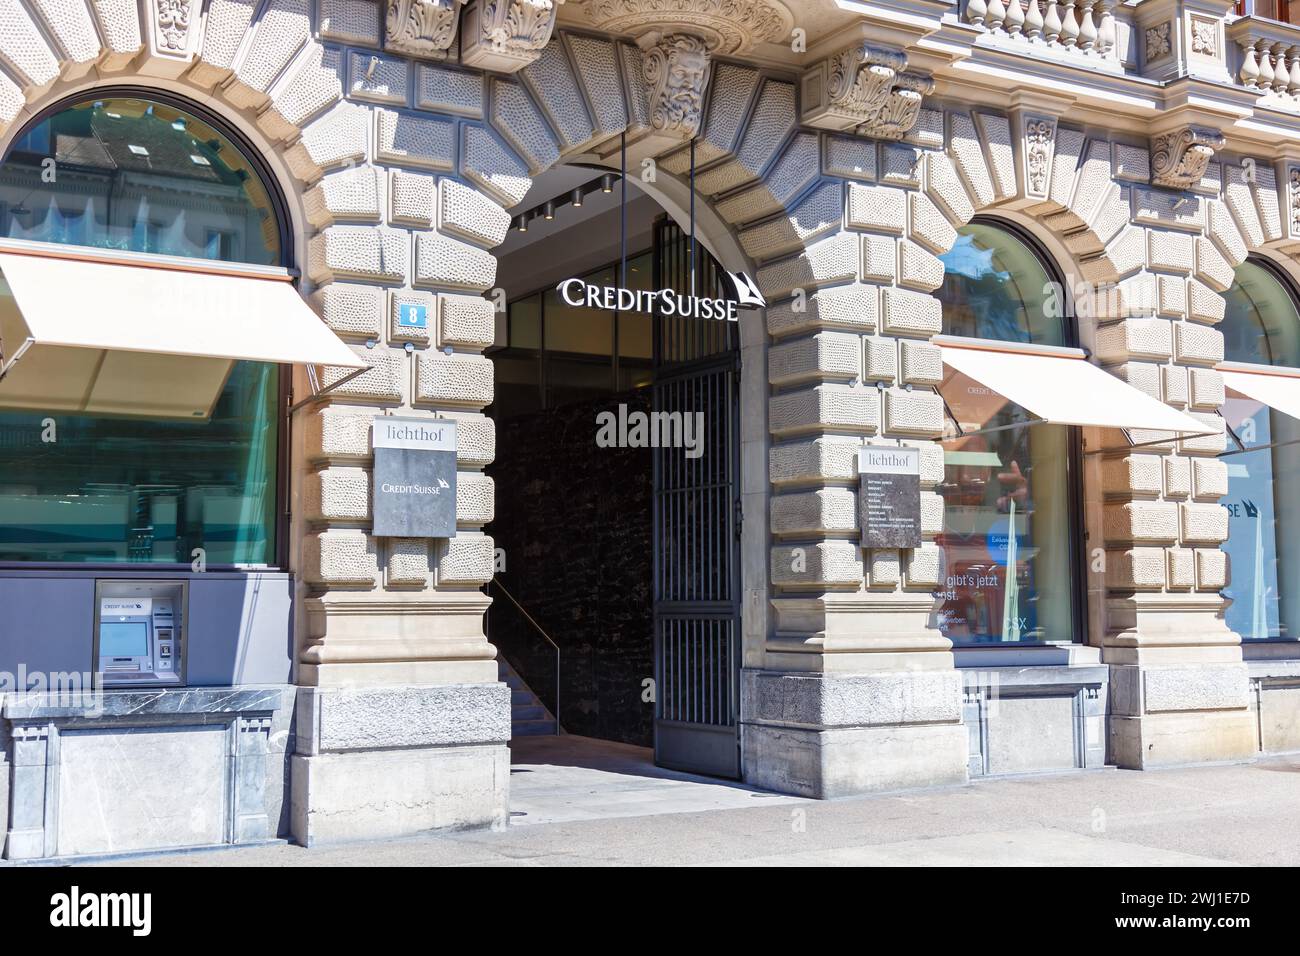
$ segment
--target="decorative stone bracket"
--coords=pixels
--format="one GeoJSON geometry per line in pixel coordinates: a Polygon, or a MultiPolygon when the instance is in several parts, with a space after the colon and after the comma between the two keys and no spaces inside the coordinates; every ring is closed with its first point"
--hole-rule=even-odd
{"type": "Polygon", "coordinates": [[[822,61],[802,75],[803,123],[814,127],[843,131],[860,128],[863,134],[884,139],[900,139],[908,133],[917,120],[924,96],[933,90],[934,80],[921,74],[904,72],[908,60],[902,51],[861,44],[846,49],[822,61]]]}
{"type": "Polygon", "coordinates": [[[1187,126],[1153,136],[1151,143],[1151,157],[1152,181],[1158,185],[1175,189],[1189,189],[1200,181],[1214,152],[1224,146],[1225,139],[1222,133],[1212,129],[1194,126],[1187,126]]]}
{"type": "Polygon", "coordinates": [[[515,72],[538,59],[552,35],[559,7],[565,0],[470,0],[465,12],[461,56],[461,62],[465,65],[491,71],[506,73],[515,72]]]}
{"type": "Polygon", "coordinates": [[[385,48],[439,61],[445,59],[456,37],[460,8],[466,0],[387,0],[385,35],[385,48]]]}

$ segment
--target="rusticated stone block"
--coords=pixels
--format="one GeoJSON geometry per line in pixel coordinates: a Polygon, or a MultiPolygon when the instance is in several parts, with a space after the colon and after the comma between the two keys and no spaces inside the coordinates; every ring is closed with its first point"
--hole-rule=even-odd
{"type": "Polygon", "coordinates": [[[315,413],[305,415],[305,450],[309,460],[334,459],[368,459],[371,455],[371,425],[374,415],[373,409],[360,409],[343,405],[327,405],[315,413]]]}
{"type": "Polygon", "coordinates": [[[303,578],[310,583],[329,587],[354,586],[375,586],[378,576],[378,567],[375,540],[362,530],[331,529],[317,534],[307,534],[303,540],[303,578]]]}
{"type": "Polygon", "coordinates": [[[446,121],[379,108],[376,112],[376,159],[380,162],[449,171],[453,168],[453,144],[454,124],[446,121]]]}
{"type": "Polygon", "coordinates": [[[1210,413],[1193,411],[1188,413],[1190,417],[1198,421],[1206,434],[1200,437],[1182,439],[1179,444],[1184,453],[1193,454],[1217,454],[1226,450],[1227,440],[1224,420],[1216,413],[1210,413]]]}
{"type": "Polygon", "coordinates": [[[1234,268],[1224,257],[1211,240],[1205,237],[1196,237],[1196,277],[1212,288],[1223,293],[1231,287],[1235,278],[1234,268]]]}
{"type": "Polygon", "coordinates": [[[861,586],[864,576],[861,552],[854,542],[843,540],[830,540],[806,545],[778,546],[771,549],[771,573],[774,586],[787,589],[828,587],[855,588],[861,586]]]}
{"type": "Polygon", "coordinates": [[[1108,542],[1172,542],[1178,539],[1178,513],[1176,503],[1172,502],[1144,500],[1105,505],[1103,511],[1104,538],[1108,542]]]}
{"type": "Polygon", "coordinates": [[[382,306],[384,292],[381,288],[333,281],[311,295],[312,304],[327,326],[337,334],[344,337],[378,340],[380,333],[382,306]]]}
{"type": "Polygon", "coordinates": [[[770,383],[776,385],[789,385],[826,378],[848,380],[856,379],[861,371],[861,337],[850,333],[822,332],[810,337],[786,342],[773,346],[768,352],[768,370],[770,383]]]}
{"type": "Polygon", "coordinates": [[[1108,495],[1143,495],[1158,496],[1162,490],[1162,458],[1158,455],[1143,453],[1133,453],[1122,458],[1102,459],[1102,482],[1103,492],[1108,495]]]}
{"type": "Polygon", "coordinates": [[[1168,564],[1168,586],[1172,589],[1189,590],[1195,586],[1196,580],[1194,554],[1190,549],[1180,548],[1171,548],[1166,552],[1168,564]]]}
{"type": "Polygon", "coordinates": [[[1148,261],[1150,269],[1190,273],[1194,266],[1193,236],[1183,233],[1152,229],[1148,231],[1148,261]]]}
{"type": "Polygon", "coordinates": [[[842,216],[842,197],[840,183],[826,183],[816,189],[794,209],[783,215],[741,232],[739,237],[746,254],[758,261],[774,258],[802,248],[809,242],[840,227],[842,216]]]}
{"type": "Polygon", "coordinates": [[[857,277],[859,266],[858,234],[843,232],[812,244],[800,255],[761,266],[757,272],[756,281],[760,289],[769,300],[777,300],[790,295],[800,287],[808,292],[818,286],[850,281],[857,277]]]}
{"type": "Polygon", "coordinates": [[[824,430],[846,430],[866,434],[874,434],[880,425],[880,399],[877,389],[834,384],[825,384],[774,396],[769,400],[769,427],[774,435],[787,435],[824,430]]]}
{"type": "Polygon", "coordinates": [[[1191,492],[1191,459],[1176,457],[1166,457],[1164,461],[1164,489],[1166,497],[1175,498],[1187,498],[1191,492]]]}
{"type": "Polygon", "coordinates": [[[346,521],[365,520],[370,518],[370,474],[364,468],[352,466],[332,466],[307,474],[303,481],[303,508],[306,519],[314,521],[346,521]]]}
{"type": "Polygon", "coordinates": [[[1160,366],[1163,402],[1181,408],[1186,406],[1189,401],[1189,388],[1188,369],[1176,366],[1160,366]]]}
{"type": "Polygon", "coordinates": [[[314,237],[309,244],[309,275],[318,284],[341,278],[359,278],[387,282],[400,282],[404,280],[408,269],[408,235],[404,232],[384,227],[331,226],[314,237]]]}
{"type": "Polygon", "coordinates": [[[1162,590],[1166,585],[1167,565],[1165,549],[1157,547],[1141,547],[1124,550],[1107,550],[1105,574],[1107,587],[1117,590],[1162,590]]]}
{"type": "Polygon", "coordinates": [[[1190,380],[1190,403],[1193,407],[1210,410],[1220,408],[1226,399],[1223,374],[1213,369],[1195,368],[1189,370],[1190,380]]]}
{"type": "Polygon", "coordinates": [[[876,178],[877,168],[876,143],[869,140],[831,135],[826,135],[824,139],[823,158],[823,171],[826,175],[855,180],[872,181],[876,178]]]}
{"type": "Polygon", "coordinates": [[[369,113],[365,107],[347,103],[341,104],[329,113],[311,122],[303,132],[300,140],[285,153],[285,159],[294,175],[304,182],[310,182],[318,178],[322,170],[346,164],[363,162],[367,157],[369,113]]]}
{"type": "Polygon", "coordinates": [[[895,388],[885,391],[885,432],[893,434],[936,436],[942,433],[944,408],[942,400],[936,392],[915,390],[909,391],[895,388]]]}
{"type": "Polygon", "coordinates": [[[429,557],[429,543],[427,539],[412,539],[390,538],[386,542],[385,584],[390,587],[426,587],[431,579],[431,567],[429,557]]]}
{"type": "Polygon", "coordinates": [[[973,217],[975,211],[970,198],[950,160],[945,154],[938,152],[925,152],[923,162],[926,174],[927,194],[954,226],[963,225],[973,217]]]}
{"type": "Polygon", "coordinates": [[[1228,493],[1228,464],[1223,460],[1211,458],[1198,458],[1192,460],[1192,478],[1193,496],[1198,499],[1217,500],[1228,493]]]}
{"type": "Polygon", "coordinates": [[[861,340],[864,347],[863,366],[863,377],[870,381],[879,381],[891,384],[897,379],[898,351],[896,340],[890,338],[871,336],[861,340]]]}
{"type": "Polygon", "coordinates": [[[416,237],[416,264],[414,282],[417,286],[459,288],[482,291],[492,287],[496,274],[496,258],[490,253],[456,240],[433,233],[419,233],[416,237]]]}
{"type": "Polygon", "coordinates": [[[905,587],[909,589],[930,589],[938,586],[944,579],[945,556],[943,550],[933,545],[927,544],[919,548],[906,550],[905,577],[905,587]]]}
{"type": "Polygon", "coordinates": [[[437,567],[437,582],[438,586],[459,585],[478,587],[492,579],[494,552],[493,539],[485,535],[460,532],[453,539],[436,539],[437,567]]]}
{"type": "Polygon", "coordinates": [[[871,231],[879,231],[901,236],[906,226],[906,204],[907,194],[904,190],[888,187],[863,185],[851,182],[848,187],[848,204],[846,221],[849,228],[871,231]]]}
{"type": "Polygon", "coordinates": [[[867,576],[866,585],[873,590],[893,590],[902,583],[902,563],[900,551],[893,549],[873,549],[867,553],[867,576]]]}
{"type": "Polygon", "coordinates": [[[1230,582],[1228,554],[1217,548],[1199,548],[1195,550],[1197,587],[1206,590],[1217,590],[1227,587],[1230,582]]]}
{"type": "Polygon", "coordinates": [[[416,63],[416,107],[436,112],[463,116],[480,120],[483,115],[484,87],[485,76],[434,64],[416,63]]]}
{"type": "Polygon", "coordinates": [[[458,523],[474,526],[479,526],[492,522],[494,515],[494,496],[495,486],[492,478],[480,472],[462,472],[457,475],[456,504],[456,514],[458,523]]]}
{"type": "Polygon", "coordinates": [[[815,491],[775,496],[771,499],[770,514],[770,530],[775,535],[815,535],[828,532],[851,532],[857,529],[856,507],[856,493],[850,488],[823,488],[815,491]]]}
{"type": "Polygon", "coordinates": [[[1188,284],[1188,318],[1208,324],[1217,324],[1225,317],[1226,302],[1221,294],[1195,279],[1189,279],[1188,284]]]}
{"type": "Polygon", "coordinates": [[[457,461],[459,465],[482,467],[492,463],[495,457],[495,444],[496,438],[495,421],[481,414],[452,413],[447,416],[457,421],[457,461]]]}
{"type": "Polygon", "coordinates": [[[319,229],[338,221],[378,222],[381,217],[381,201],[380,170],[368,167],[359,167],[326,174],[304,197],[304,204],[309,221],[319,229]]]}
{"type": "Polygon", "coordinates": [[[879,308],[879,291],[875,286],[855,284],[848,286],[817,290],[811,294],[770,305],[767,311],[768,332],[776,338],[825,327],[840,327],[866,332],[875,331],[879,308]]]}
{"type": "Polygon", "coordinates": [[[398,351],[381,347],[377,348],[352,347],[355,354],[369,366],[369,370],[342,384],[337,384],[345,377],[353,373],[355,369],[330,366],[324,366],[321,377],[322,388],[329,388],[331,396],[388,402],[400,402],[403,396],[403,383],[406,377],[406,356],[398,351]]]}
{"type": "Polygon", "coordinates": [[[1227,540],[1229,513],[1222,505],[1207,503],[1184,503],[1180,505],[1181,511],[1182,537],[1184,542],[1207,543],[1218,543],[1227,540]]]}
{"type": "Polygon", "coordinates": [[[861,236],[862,263],[859,277],[864,281],[888,284],[895,281],[897,273],[898,247],[896,239],[886,236],[868,234],[861,236]]]}
{"type": "Polygon", "coordinates": [[[492,123],[535,173],[550,168],[559,158],[559,146],[537,106],[518,82],[493,77],[490,87],[493,106],[492,123]]]}
{"type": "Polygon", "coordinates": [[[940,256],[953,248],[957,239],[956,231],[929,198],[923,193],[908,193],[909,227],[908,233],[912,239],[929,251],[940,256]]]}
{"type": "Polygon", "coordinates": [[[434,225],[437,204],[436,181],[432,175],[415,173],[393,168],[389,175],[389,215],[392,222],[428,229],[434,225]]]}
{"type": "Polygon", "coordinates": [[[1172,355],[1171,324],[1168,320],[1131,318],[1099,329],[1096,337],[1095,354],[1103,364],[1119,363],[1132,358],[1167,359],[1172,355]]]}
{"type": "Polygon", "coordinates": [[[406,105],[410,98],[411,76],[411,63],[406,59],[369,52],[352,51],[348,59],[349,97],[380,103],[406,105]]]}
{"type": "Polygon", "coordinates": [[[903,340],[899,343],[902,371],[902,381],[908,384],[919,385],[939,385],[943,378],[942,352],[937,346],[923,342],[903,340]]]}
{"type": "Polygon", "coordinates": [[[438,226],[440,231],[488,248],[496,247],[504,240],[510,224],[510,217],[500,205],[481,193],[452,179],[443,178],[439,183],[438,226]]]}
{"type": "Polygon", "coordinates": [[[474,349],[486,348],[493,343],[495,331],[495,314],[493,302],[477,296],[445,294],[440,296],[441,303],[439,333],[439,344],[474,349]]]}
{"type": "Polygon", "coordinates": [[[884,288],[882,292],[882,331],[896,335],[926,337],[939,333],[942,329],[942,307],[940,301],[931,294],[895,288],[884,288]]]}
{"type": "Polygon", "coordinates": [[[1178,361],[1190,364],[1216,365],[1224,359],[1224,337],[1222,332],[1217,329],[1186,322],[1173,323],[1174,335],[1174,352],[1178,361]]]}
{"type": "Polygon", "coordinates": [[[465,123],[462,127],[462,143],[460,162],[462,175],[483,189],[508,209],[521,202],[530,188],[531,180],[527,166],[485,129],[465,123]]]}
{"type": "Polygon", "coordinates": [[[319,32],[321,37],[348,43],[377,47],[380,41],[379,30],[380,23],[379,6],[374,0],[320,0],[318,9],[319,19],[319,32]]]}
{"type": "Polygon", "coordinates": [[[769,449],[769,479],[776,485],[803,482],[819,482],[831,479],[853,479],[857,473],[857,450],[860,446],[858,440],[828,436],[779,444],[769,449]]]}
{"type": "Polygon", "coordinates": [[[422,352],[418,357],[416,392],[416,402],[482,407],[491,403],[493,396],[493,367],[490,360],[481,356],[459,354],[448,356],[435,352],[422,352]]]}

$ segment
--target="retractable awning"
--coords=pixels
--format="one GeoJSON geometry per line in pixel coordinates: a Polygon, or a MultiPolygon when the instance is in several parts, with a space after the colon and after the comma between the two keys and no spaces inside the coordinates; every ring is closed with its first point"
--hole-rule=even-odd
{"type": "Polygon", "coordinates": [[[1206,427],[1195,419],[1160,402],[1089,362],[1083,350],[996,342],[950,336],[935,336],[932,341],[941,347],[946,386],[961,375],[1020,406],[1043,422],[1120,429],[1134,429],[1204,435],[1206,427]]]}
{"type": "Polygon", "coordinates": [[[1300,370],[1229,362],[1224,362],[1217,367],[1223,376],[1225,387],[1232,392],[1261,403],[1293,418],[1300,419],[1300,370]]]}
{"type": "Polygon", "coordinates": [[[295,290],[288,271],[184,259],[167,260],[89,249],[7,241],[0,242],[0,407],[68,412],[193,419],[209,417],[236,360],[363,369],[365,364],[319,320],[295,290]]]}

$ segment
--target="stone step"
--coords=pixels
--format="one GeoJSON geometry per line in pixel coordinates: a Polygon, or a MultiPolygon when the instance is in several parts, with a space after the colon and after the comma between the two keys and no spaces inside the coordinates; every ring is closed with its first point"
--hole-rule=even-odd
{"type": "Polygon", "coordinates": [[[512,737],[543,735],[555,735],[555,721],[550,719],[534,719],[532,720],[512,721],[512,737]]]}
{"type": "Polygon", "coordinates": [[[534,703],[521,705],[517,704],[512,706],[512,722],[518,722],[542,719],[548,719],[549,715],[546,708],[540,703],[534,703]]]}

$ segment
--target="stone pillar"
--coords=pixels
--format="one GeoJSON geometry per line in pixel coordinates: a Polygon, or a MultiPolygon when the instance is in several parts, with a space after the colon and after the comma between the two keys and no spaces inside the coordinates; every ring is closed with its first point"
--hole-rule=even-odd
{"type": "MultiPolygon", "coordinates": [[[[1249,710],[1247,670],[1241,659],[1240,637],[1226,626],[1221,588],[1226,584],[1228,514],[1218,501],[1227,490],[1227,465],[1215,457],[1227,446],[1223,423],[1217,412],[1224,400],[1223,379],[1214,367],[1223,357],[1223,334],[1213,327],[1224,317],[1223,293],[1233,283],[1233,268],[1212,225],[1226,210],[1203,194],[1217,192],[1220,168],[1209,159],[1222,137],[1193,127],[1153,137],[1150,188],[1145,169],[1131,170],[1120,203],[1127,222],[1131,188],[1133,217],[1107,244],[1109,267],[1124,278],[1100,315],[1095,358],[1126,382],[1187,413],[1203,423],[1207,436],[1176,439],[1167,434],[1133,431],[1131,448],[1121,434],[1102,435],[1103,528],[1108,592],[1102,654],[1111,671],[1110,761],[1129,768],[1248,757],[1255,752],[1255,725],[1249,710]]],[[[1093,144],[1094,156],[1109,145],[1093,144]]]]}
{"type": "Polygon", "coordinates": [[[877,136],[907,140],[901,144],[828,134],[821,139],[821,170],[826,180],[781,219],[741,232],[746,251],[761,261],[756,280],[768,300],[770,449],[773,617],[762,668],[746,669],[742,682],[743,744],[747,779],[759,785],[817,797],[965,781],[967,772],[966,731],[961,725],[961,685],[947,640],[933,625],[935,589],[943,579],[942,553],[932,540],[942,529],[943,501],[932,489],[942,477],[943,404],[935,389],[942,371],[938,349],[926,340],[941,329],[940,303],[930,293],[942,282],[943,268],[936,255],[955,240],[952,224],[918,188],[931,155],[917,146],[936,142],[932,117],[915,129],[928,79],[902,73],[903,55],[856,47],[811,70],[804,83],[805,120],[838,129],[867,123],[877,136]],[[912,445],[922,449],[923,546],[916,549],[863,551],[858,542],[856,450],[862,445],[912,445]],[[801,254],[780,259],[792,238],[807,245],[801,254]]]}
{"type": "MultiPolygon", "coordinates": [[[[494,338],[493,303],[481,295],[495,283],[495,260],[489,249],[503,240],[510,219],[498,201],[456,177],[463,167],[473,165],[487,134],[480,126],[467,126],[457,167],[457,122],[447,117],[345,103],[326,119],[336,125],[322,143],[356,142],[365,153],[328,167],[305,199],[315,234],[309,245],[310,298],[328,326],[351,343],[371,370],[330,392],[327,405],[303,413],[305,471],[301,485],[301,576],[307,590],[299,606],[305,625],[300,655],[296,753],[293,758],[293,835],[301,842],[403,835],[444,826],[500,824],[506,819],[510,690],[498,681],[494,649],[485,638],[482,617],[490,601],[480,588],[493,574],[493,543],[480,529],[493,517],[493,484],[481,471],[494,455],[494,425],[480,411],[493,397],[492,364],[482,353],[494,338]],[[457,534],[448,540],[382,539],[370,533],[371,418],[379,414],[454,419],[458,425],[457,534]],[[400,326],[402,305],[424,307],[426,328],[400,326]]],[[[406,70],[385,73],[382,87],[353,89],[356,98],[407,97],[390,85],[406,70]]],[[[337,382],[345,370],[324,369],[323,383],[337,382]]],[[[462,107],[482,109],[482,82],[476,102],[462,107]]]]}

